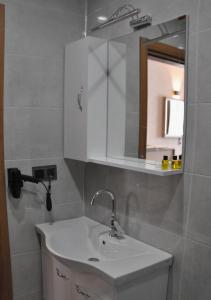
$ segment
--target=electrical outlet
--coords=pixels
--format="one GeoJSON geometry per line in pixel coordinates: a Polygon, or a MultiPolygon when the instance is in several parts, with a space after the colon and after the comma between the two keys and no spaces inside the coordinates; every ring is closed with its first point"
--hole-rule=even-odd
{"type": "Polygon", "coordinates": [[[34,177],[42,181],[48,181],[50,177],[51,180],[57,180],[57,166],[55,165],[47,165],[49,166],[44,166],[32,167],[32,173],[34,177]]]}

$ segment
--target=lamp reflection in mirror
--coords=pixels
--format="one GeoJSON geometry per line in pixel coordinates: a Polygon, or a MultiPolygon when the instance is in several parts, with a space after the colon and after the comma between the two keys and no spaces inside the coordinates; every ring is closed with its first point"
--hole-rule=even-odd
{"type": "Polygon", "coordinates": [[[166,98],[165,103],[165,129],[164,136],[168,138],[182,138],[183,134],[184,116],[184,101],[182,100],[172,99],[166,98]]]}

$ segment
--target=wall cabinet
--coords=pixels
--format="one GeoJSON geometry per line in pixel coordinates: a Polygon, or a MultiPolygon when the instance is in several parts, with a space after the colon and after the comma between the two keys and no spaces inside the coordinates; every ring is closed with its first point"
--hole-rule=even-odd
{"type": "MultiPolygon", "coordinates": [[[[111,146],[108,142],[108,130],[109,126],[108,109],[109,105],[108,100],[108,82],[111,80],[118,90],[119,86],[118,81],[114,80],[111,70],[108,73],[108,42],[102,39],[92,37],[88,37],[72,43],[66,46],[65,55],[65,76],[64,109],[64,158],[94,163],[147,173],[162,176],[181,174],[183,170],[162,170],[160,162],[155,162],[125,157],[119,157],[107,156],[107,150],[111,149],[111,146]]],[[[121,97],[116,95],[114,99],[119,99],[119,104],[113,111],[113,116],[119,125],[121,122],[120,111],[121,97]]],[[[117,143],[121,139],[119,134],[115,134],[117,128],[113,128],[113,134],[117,143]]],[[[125,81],[124,77],[121,71],[118,73],[121,80],[125,81]]],[[[115,65],[119,64],[119,59],[115,65]]],[[[112,147],[115,148],[115,142],[112,147]]]]}
{"type": "Polygon", "coordinates": [[[70,44],[66,46],[65,57],[65,91],[64,114],[64,157],[66,158],[85,161],[92,157],[106,156],[107,106],[107,43],[101,39],[90,37],[88,37],[70,44]]]}

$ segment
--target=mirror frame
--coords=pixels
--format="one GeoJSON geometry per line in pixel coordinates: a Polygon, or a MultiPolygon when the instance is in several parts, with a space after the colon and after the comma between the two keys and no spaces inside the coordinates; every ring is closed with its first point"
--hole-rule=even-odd
{"type": "MultiPolygon", "coordinates": [[[[140,115],[141,116],[145,116],[142,121],[140,116],[140,123],[139,142],[139,156],[145,153],[146,158],[146,146],[144,152],[143,148],[146,142],[147,132],[147,82],[146,78],[147,70],[147,60],[148,54],[154,53],[152,55],[159,57],[162,47],[155,47],[151,46],[149,40],[149,46],[144,50],[140,46],[140,59],[144,61],[144,65],[142,62],[142,68],[140,65],[140,86],[142,87],[140,93],[140,115]],[[144,137],[142,139],[141,135],[144,137]],[[142,100],[145,99],[145,101],[142,100]]],[[[153,26],[157,26],[171,22],[175,20],[186,19],[186,25],[184,31],[186,35],[185,42],[185,54],[183,50],[173,51],[169,45],[168,49],[168,53],[166,53],[173,62],[178,62],[179,57],[179,62],[183,63],[185,67],[184,69],[185,73],[184,80],[184,99],[185,103],[184,108],[184,129],[182,151],[183,163],[183,167],[185,163],[185,157],[187,126],[187,117],[188,95],[188,60],[189,28],[189,15],[183,15],[173,19],[160,24],[151,25],[148,29],[153,26]]],[[[160,165],[162,162],[148,160],[143,157],[136,159],[132,157],[125,157],[123,158],[117,158],[117,159],[127,161],[129,162],[134,161],[138,162],[141,164],[145,163],[155,165],[160,165]]],[[[108,43],[124,36],[124,34],[108,40],[108,43]]],[[[140,43],[147,43],[146,39],[142,38],[140,33],[140,43]]],[[[116,158],[112,156],[108,156],[107,152],[107,158],[115,159],[116,158]]],[[[146,28],[138,30],[141,34],[146,28]]],[[[161,37],[157,38],[158,41],[164,39],[165,35],[161,39],[161,37]]],[[[107,146],[108,144],[109,133],[107,133],[107,146]]],[[[166,38],[172,36],[173,32],[166,37],[166,38]]],[[[134,32],[128,33],[133,34],[134,32]]]]}

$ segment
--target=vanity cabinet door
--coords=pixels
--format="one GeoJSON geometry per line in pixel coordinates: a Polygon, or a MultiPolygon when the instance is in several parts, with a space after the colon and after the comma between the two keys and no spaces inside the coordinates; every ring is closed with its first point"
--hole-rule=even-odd
{"type": "Polygon", "coordinates": [[[51,297],[51,300],[71,300],[75,298],[72,298],[71,287],[71,277],[72,275],[70,269],[69,269],[58,261],[54,260],[53,263],[53,289],[53,293],[51,297]]]}
{"type": "Polygon", "coordinates": [[[94,275],[89,273],[76,273],[74,272],[72,280],[72,296],[74,300],[83,300],[87,299],[94,300],[115,300],[113,290],[111,286],[110,286],[105,282],[97,276],[94,275]]]}
{"type": "Polygon", "coordinates": [[[72,273],[71,275],[71,270],[69,269],[58,261],[50,254],[46,250],[42,250],[42,258],[43,280],[43,287],[44,295],[43,293],[44,300],[74,300],[74,298],[72,298],[71,279],[72,273]]]}

